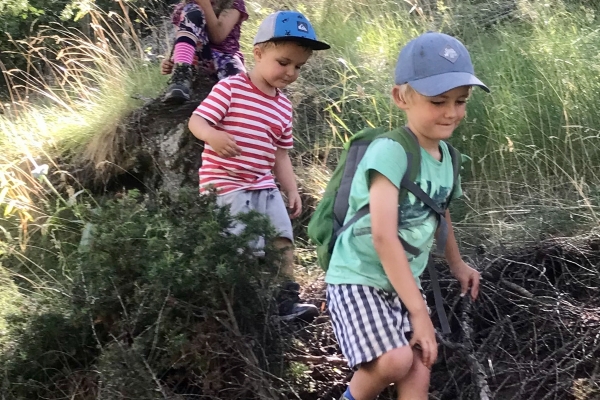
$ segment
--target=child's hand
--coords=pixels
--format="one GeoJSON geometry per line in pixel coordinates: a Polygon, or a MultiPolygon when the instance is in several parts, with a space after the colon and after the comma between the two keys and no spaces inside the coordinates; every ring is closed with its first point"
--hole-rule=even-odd
{"type": "Polygon", "coordinates": [[[293,193],[287,193],[288,203],[288,204],[290,211],[290,218],[292,219],[297,218],[300,214],[302,210],[302,202],[299,194],[297,190],[293,193]]]}
{"type": "Polygon", "coordinates": [[[237,145],[233,136],[227,133],[213,128],[209,136],[206,141],[220,157],[226,158],[233,157],[237,156],[241,154],[241,148],[237,145]]]}
{"type": "Polygon", "coordinates": [[[411,315],[409,317],[413,330],[413,335],[410,344],[413,347],[417,347],[421,350],[422,356],[422,361],[425,366],[430,369],[437,358],[437,351],[438,351],[434,328],[429,315],[426,311],[411,315]]]}
{"type": "Polygon", "coordinates": [[[455,278],[458,280],[461,286],[461,296],[463,296],[470,290],[471,299],[475,300],[478,296],[480,283],[480,273],[461,260],[459,262],[450,266],[450,269],[455,278]]]}
{"type": "Polygon", "coordinates": [[[163,75],[167,75],[171,74],[174,66],[174,63],[169,59],[166,58],[162,60],[161,65],[161,72],[163,75]]]}

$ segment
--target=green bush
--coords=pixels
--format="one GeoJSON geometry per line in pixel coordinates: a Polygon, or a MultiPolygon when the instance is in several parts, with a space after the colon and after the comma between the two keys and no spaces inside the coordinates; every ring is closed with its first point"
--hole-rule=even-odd
{"type": "Polygon", "coordinates": [[[83,205],[56,211],[44,233],[33,234],[25,251],[8,253],[3,260],[8,270],[27,279],[20,281],[21,291],[30,293],[27,311],[11,320],[8,328],[10,341],[0,359],[3,380],[2,393],[8,398],[53,398],[94,394],[109,398],[152,398],[170,393],[193,393],[222,398],[250,397],[266,386],[263,371],[279,372],[282,347],[276,319],[270,318],[275,309],[272,299],[279,254],[268,246],[266,259],[256,259],[247,243],[259,235],[273,236],[273,231],[264,217],[252,213],[242,217],[248,228],[237,237],[226,232],[232,221],[227,208],[217,208],[212,196],[200,196],[193,189],[180,192],[176,201],[166,197],[154,201],[135,192],[92,209],[83,205]],[[83,226],[87,232],[83,241],[79,242],[83,226]]]}

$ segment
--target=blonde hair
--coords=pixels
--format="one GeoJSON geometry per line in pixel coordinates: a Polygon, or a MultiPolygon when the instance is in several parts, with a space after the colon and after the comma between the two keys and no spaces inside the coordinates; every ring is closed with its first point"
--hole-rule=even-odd
{"type": "Polygon", "coordinates": [[[254,46],[258,47],[262,51],[266,50],[270,48],[275,47],[275,43],[271,41],[269,41],[265,42],[259,43],[254,46]]]}
{"type": "MultiPolygon", "coordinates": [[[[398,95],[403,102],[408,103],[412,98],[413,100],[415,95],[421,95],[421,94],[417,92],[414,88],[407,83],[404,84],[398,85],[397,84],[398,91],[398,95]]],[[[468,95],[470,98],[472,91],[473,87],[469,85],[468,91],[468,95]]]]}
{"type": "Polygon", "coordinates": [[[396,86],[398,87],[398,95],[403,102],[407,103],[413,99],[416,94],[418,94],[414,88],[407,83],[396,86]]]}
{"type": "Polygon", "coordinates": [[[271,48],[277,47],[283,44],[291,42],[295,43],[302,48],[307,51],[313,52],[312,48],[303,43],[299,41],[295,41],[292,39],[288,40],[272,40],[256,44],[255,46],[259,48],[260,48],[261,52],[271,48]]]}

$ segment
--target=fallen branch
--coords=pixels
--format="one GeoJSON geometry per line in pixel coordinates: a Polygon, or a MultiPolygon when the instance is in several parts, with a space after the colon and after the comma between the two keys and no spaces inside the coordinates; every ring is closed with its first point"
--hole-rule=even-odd
{"type": "Polygon", "coordinates": [[[476,385],[480,400],[489,400],[493,398],[487,382],[487,375],[485,371],[475,355],[471,335],[473,331],[472,327],[470,314],[472,309],[472,303],[470,295],[463,296],[463,307],[460,324],[463,331],[463,347],[467,353],[466,359],[470,369],[473,381],[476,385]]]}
{"type": "Polygon", "coordinates": [[[301,355],[290,355],[287,357],[289,361],[293,361],[307,363],[321,364],[325,363],[337,366],[347,366],[347,360],[339,357],[331,356],[323,356],[301,355]]]}

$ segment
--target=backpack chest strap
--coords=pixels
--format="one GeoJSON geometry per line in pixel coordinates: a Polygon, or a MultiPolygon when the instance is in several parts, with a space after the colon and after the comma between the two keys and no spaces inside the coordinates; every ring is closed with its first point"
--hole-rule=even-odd
{"type": "MultiPolygon", "coordinates": [[[[337,231],[335,238],[337,239],[340,235],[357,221],[370,213],[370,209],[369,204],[366,204],[356,212],[356,214],[337,231]]],[[[399,238],[403,246],[405,251],[412,255],[417,256],[421,253],[421,250],[405,241],[400,235],[399,238]]],[[[398,207],[398,212],[400,216],[400,207],[398,207]]]]}
{"type": "Polygon", "coordinates": [[[445,209],[439,207],[435,201],[414,182],[412,181],[405,175],[401,182],[401,186],[405,188],[412,193],[428,207],[435,212],[438,223],[438,231],[436,239],[437,246],[436,247],[437,253],[444,254],[448,235],[448,226],[445,217],[446,213],[445,209]]]}
{"type": "MultiPolygon", "coordinates": [[[[438,223],[438,231],[436,239],[436,249],[438,254],[444,254],[448,235],[448,226],[445,217],[445,210],[439,207],[431,197],[425,192],[405,174],[402,179],[401,186],[411,192],[426,205],[435,212],[438,223]]],[[[357,211],[353,217],[349,220],[339,229],[335,232],[335,239],[340,236],[343,232],[351,226],[357,221],[370,213],[370,208],[368,203],[357,211]]],[[[422,252],[414,246],[413,246],[400,237],[405,250],[410,254],[417,256],[422,252]]],[[[398,226],[400,226],[401,213],[399,204],[398,209],[398,226]]],[[[331,244],[334,245],[335,240],[332,240],[331,244]]]]}

